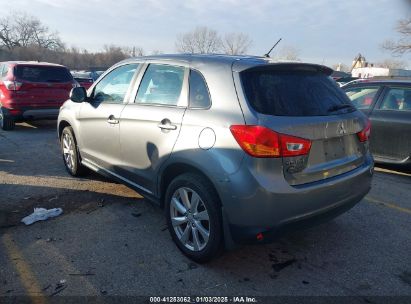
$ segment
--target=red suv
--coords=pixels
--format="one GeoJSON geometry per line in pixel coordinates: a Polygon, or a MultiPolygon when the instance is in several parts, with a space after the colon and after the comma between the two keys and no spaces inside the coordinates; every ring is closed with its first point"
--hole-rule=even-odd
{"type": "Polygon", "coordinates": [[[75,81],[67,68],[61,65],[42,62],[21,62],[4,62],[0,63],[0,127],[4,130],[12,130],[16,122],[37,119],[52,119],[57,118],[60,106],[69,98],[70,89],[78,85],[75,81]]]}

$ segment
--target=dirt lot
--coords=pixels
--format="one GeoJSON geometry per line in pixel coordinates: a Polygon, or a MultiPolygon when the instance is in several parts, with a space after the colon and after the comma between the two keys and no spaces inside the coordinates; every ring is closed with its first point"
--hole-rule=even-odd
{"type": "Polygon", "coordinates": [[[183,296],[187,295],[234,296],[242,295],[253,296],[281,295],[288,296],[351,296],[349,303],[371,303],[388,300],[377,296],[408,296],[403,298],[389,298],[398,300],[411,301],[411,177],[409,173],[379,168],[375,174],[372,190],[367,197],[349,212],[328,223],[289,235],[269,245],[244,247],[227,253],[207,265],[196,265],[181,254],[171,240],[161,210],[147,202],[129,188],[93,174],[84,179],[75,179],[66,174],[60,154],[54,121],[19,124],[13,132],[0,131],[0,227],[0,296],[70,295],[75,296],[93,295],[110,296],[183,296]],[[19,223],[21,218],[31,213],[33,207],[63,207],[64,214],[54,219],[25,226],[19,223]]]}

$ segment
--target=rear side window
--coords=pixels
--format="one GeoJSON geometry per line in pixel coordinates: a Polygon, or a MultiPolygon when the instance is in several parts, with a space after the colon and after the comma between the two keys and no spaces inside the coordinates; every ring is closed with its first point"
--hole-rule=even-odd
{"type": "Polygon", "coordinates": [[[70,73],[67,69],[63,67],[43,66],[24,66],[20,65],[15,67],[15,75],[19,80],[23,80],[33,82],[57,82],[55,83],[64,82],[71,82],[73,79],[70,73]]]}
{"type": "Polygon", "coordinates": [[[369,109],[371,106],[375,97],[375,96],[379,89],[379,87],[357,87],[355,88],[349,88],[345,90],[346,93],[349,98],[354,105],[359,109],[369,109]]]}
{"type": "Polygon", "coordinates": [[[6,76],[8,72],[8,66],[5,64],[1,66],[0,69],[0,77],[2,78],[6,76]]]}
{"type": "Polygon", "coordinates": [[[189,87],[190,93],[190,108],[209,108],[211,104],[209,93],[207,86],[202,75],[198,71],[191,70],[190,73],[189,87]]]}
{"type": "Polygon", "coordinates": [[[409,88],[390,88],[385,97],[380,107],[380,109],[384,110],[405,111],[411,111],[411,89],[409,88]]]}
{"type": "Polygon", "coordinates": [[[268,70],[246,70],[241,73],[241,78],[244,91],[248,101],[252,108],[258,112],[266,115],[287,116],[317,116],[332,115],[355,110],[347,96],[327,75],[318,72],[298,71],[279,71],[266,69],[268,70]]]}

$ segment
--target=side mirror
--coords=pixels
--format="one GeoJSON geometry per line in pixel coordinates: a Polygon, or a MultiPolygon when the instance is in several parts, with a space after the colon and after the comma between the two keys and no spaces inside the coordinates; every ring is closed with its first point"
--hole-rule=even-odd
{"type": "Polygon", "coordinates": [[[77,103],[81,103],[87,100],[87,93],[84,87],[74,87],[71,91],[69,96],[72,101],[77,103]]]}

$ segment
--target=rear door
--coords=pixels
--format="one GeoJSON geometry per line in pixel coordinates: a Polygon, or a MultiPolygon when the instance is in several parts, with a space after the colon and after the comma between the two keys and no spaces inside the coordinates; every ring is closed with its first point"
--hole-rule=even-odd
{"type": "Polygon", "coordinates": [[[120,135],[121,155],[122,162],[120,168],[120,174],[143,190],[150,193],[154,192],[154,187],[159,169],[171,154],[181,128],[181,124],[187,105],[188,94],[187,83],[188,72],[186,67],[152,63],[148,65],[140,84],[134,102],[127,104],[121,115],[120,135]]]}
{"type": "Polygon", "coordinates": [[[120,114],[128,100],[131,87],[138,66],[137,62],[132,64],[126,64],[115,68],[96,83],[87,102],[83,102],[78,118],[79,120],[79,134],[81,154],[84,161],[110,171],[114,172],[120,161],[121,154],[119,137],[120,123],[120,114]]]}
{"type": "Polygon", "coordinates": [[[371,150],[376,160],[383,161],[400,162],[405,161],[410,158],[411,152],[411,87],[401,86],[396,86],[392,85],[386,87],[382,96],[370,116],[372,124],[372,134],[370,140],[370,144],[371,150]]]}
{"type": "Polygon", "coordinates": [[[309,65],[283,64],[252,68],[241,72],[241,81],[247,102],[254,112],[258,124],[269,128],[278,133],[311,140],[311,148],[308,155],[284,157],[282,169],[286,180],[292,185],[299,185],[332,177],[352,170],[362,165],[365,160],[366,148],[364,144],[360,142],[357,134],[366,127],[366,119],[363,114],[356,110],[344,92],[327,76],[327,72],[321,67],[309,65]]]}
{"type": "Polygon", "coordinates": [[[61,106],[63,102],[69,98],[69,91],[73,88],[74,80],[67,68],[59,66],[24,65],[16,65],[14,68],[14,73],[15,81],[21,83],[21,87],[12,99],[17,101],[21,107],[27,106],[34,107],[51,107],[56,108],[61,106]]]}

